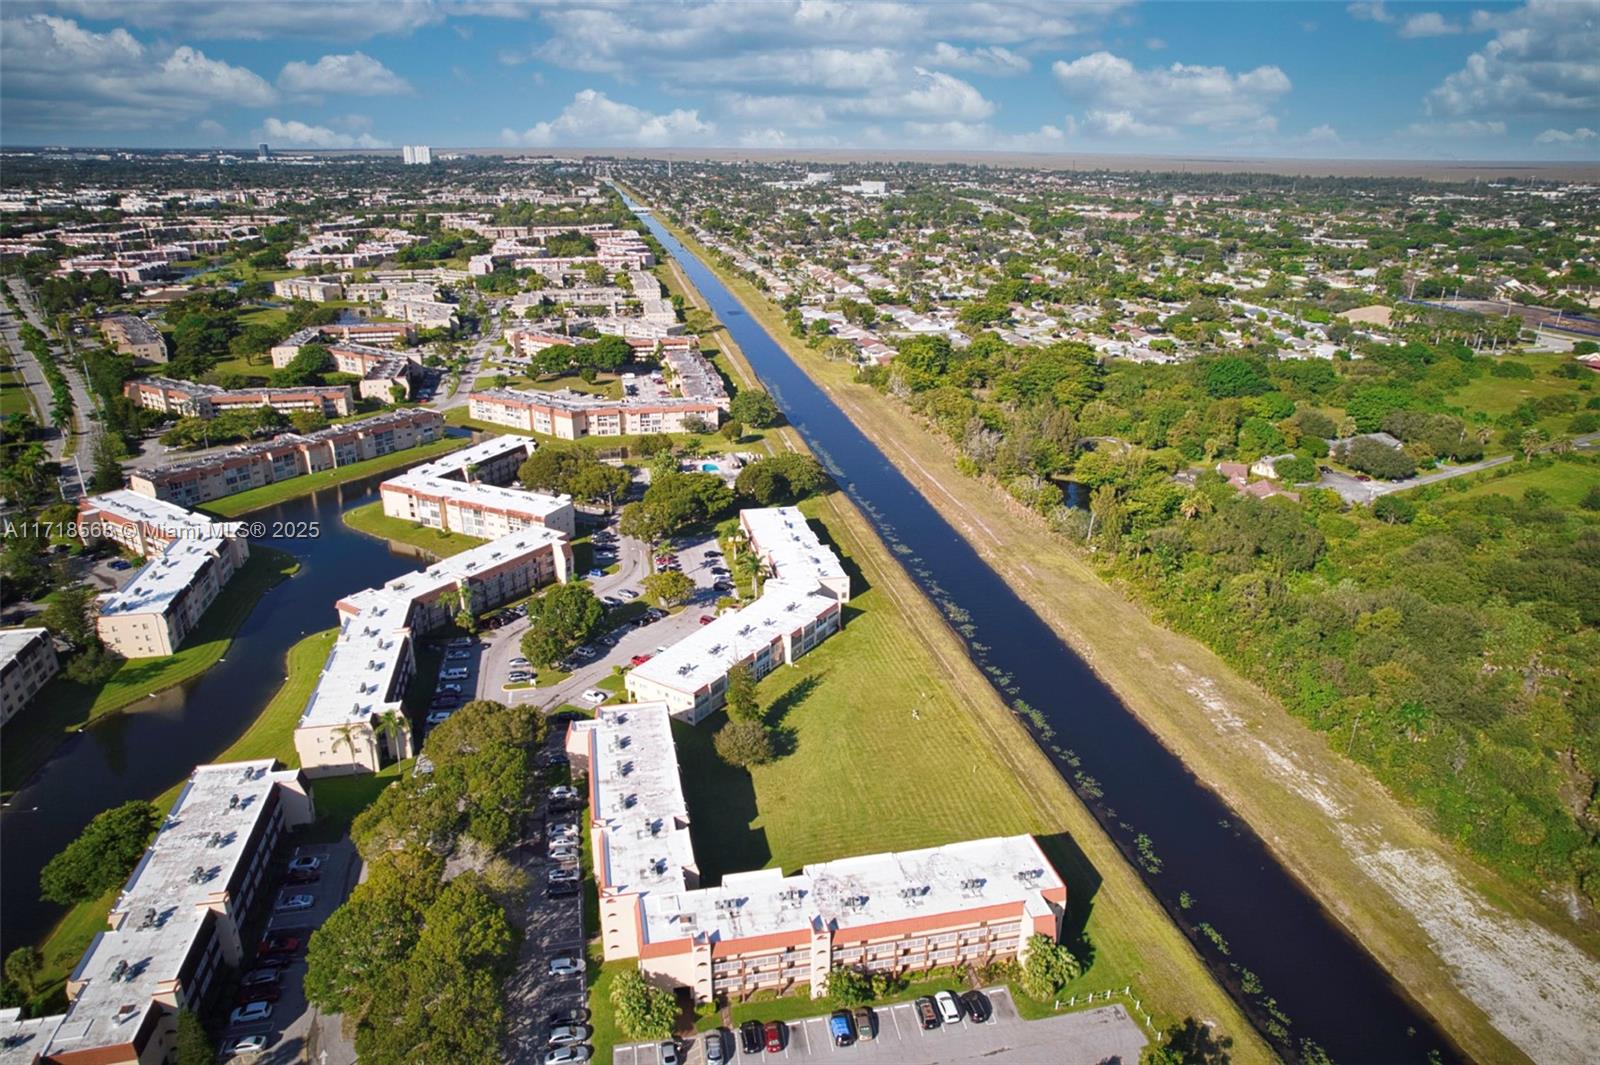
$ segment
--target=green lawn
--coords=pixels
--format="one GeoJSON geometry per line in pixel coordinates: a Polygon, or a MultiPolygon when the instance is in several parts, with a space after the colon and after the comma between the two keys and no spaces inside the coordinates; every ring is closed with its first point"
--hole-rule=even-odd
{"type": "Polygon", "coordinates": [[[257,325],[273,328],[280,328],[287,322],[288,312],[285,308],[271,307],[258,307],[240,314],[238,320],[241,326],[257,325]]]}
{"type": "MultiPolygon", "coordinates": [[[[1589,381],[1589,377],[1574,379],[1558,376],[1554,370],[1571,361],[1566,355],[1542,355],[1511,356],[1501,360],[1525,365],[1536,373],[1533,379],[1501,378],[1485,374],[1445,397],[1445,402],[1469,413],[1481,412],[1495,418],[1510,413],[1526,400],[1537,400],[1556,395],[1570,394],[1577,398],[1579,412],[1593,393],[1579,390],[1579,384],[1589,381]]],[[[1535,423],[1536,427],[1552,436],[1565,435],[1574,411],[1543,416],[1535,423]]],[[[1496,444],[1490,444],[1491,453],[1501,450],[1496,444]]]]}
{"type": "Polygon", "coordinates": [[[460,437],[446,437],[421,446],[345,466],[263,486],[204,504],[200,509],[217,517],[231,518],[327,487],[424,461],[467,445],[471,441],[460,437]]]}
{"type": "Polygon", "coordinates": [[[1600,465],[1593,461],[1557,461],[1550,464],[1521,470],[1502,477],[1487,479],[1470,487],[1464,494],[1468,498],[1497,494],[1520,498],[1529,488],[1537,488],[1548,493],[1554,503],[1563,507],[1575,507],[1590,489],[1600,484],[1600,465]]]}
{"type": "Polygon", "coordinates": [[[167,657],[125,660],[106,683],[98,687],[80,684],[61,674],[51,681],[35,700],[32,708],[5,725],[3,749],[0,753],[0,785],[6,794],[13,792],[68,734],[99,717],[118,711],[149,695],[201,674],[224,655],[234,635],[264,593],[300,568],[297,560],[287,553],[257,546],[248,561],[222,591],[176,654],[167,657]]]}
{"type": "MultiPolygon", "coordinates": [[[[230,373],[239,375],[259,384],[267,383],[273,370],[270,358],[263,356],[252,362],[242,356],[221,360],[213,368],[212,373],[220,374],[230,373]]],[[[159,371],[160,367],[156,367],[152,372],[159,371]]]]}
{"type": "Polygon", "coordinates": [[[439,558],[451,556],[488,541],[463,534],[433,528],[385,515],[380,501],[347,510],[343,516],[344,523],[361,532],[374,537],[417,547],[439,558]]]}
{"type": "Polygon", "coordinates": [[[14,413],[25,414],[35,414],[30,395],[23,382],[20,372],[11,368],[2,368],[0,372],[0,417],[14,413]]]}
{"type": "MultiPolygon", "coordinates": [[[[286,679],[261,714],[237,740],[209,761],[220,762],[275,758],[290,768],[299,765],[293,742],[293,730],[317,680],[337,632],[336,628],[311,634],[292,646],[286,656],[286,679]]],[[[106,917],[117,894],[115,890],[103,898],[72,907],[40,946],[45,956],[45,970],[40,984],[46,989],[42,999],[54,997],[95,934],[106,927],[106,917]]],[[[353,813],[344,793],[351,789],[335,788],[325,797],[326,781],[313,784],[313,794],[322,815],[314,829],[323,829],[325,820],[341,834],[353,813]]],[[[163,811],[169,809],[183,787],[181,780],[154,800],[163,811]]]]}
{"type": "Polygon", "coordinates": [[[472,386],[476,390],[500,387],[546,391],[569,390],[616,399],[621,398],[621,383],[616,374],[602,373],[593,384],[586,382],[578,374],[566,374],[555,377],[528,377],[491,368],[477,376],[472,386]],[[500,377],[505,377],[505,383],[502,387],[496,383],[500,377]]]}

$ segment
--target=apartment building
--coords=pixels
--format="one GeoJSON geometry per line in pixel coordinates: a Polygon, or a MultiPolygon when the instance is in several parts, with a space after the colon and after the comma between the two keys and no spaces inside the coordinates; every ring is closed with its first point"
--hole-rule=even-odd
{"type": "Polygon", "coordinates": [[[49,630],[41,627],[0,629],[0,725],[5,725],[59,670],[59,662],[49,630]]]}
{"type": "Polygon", "coordinates": [[[312,777],[377,771],[385,759],[411,757],[411,732],[401,704],[407,684],[415,671],[412,638],[448,625],[461,610],[484,611],[523,596],[543,585],[568,579],[572,569],[571,549],[564,535],[549,529],[529,528],[440,561],[425,569],[339,600],[340,631],[295,731],[295,746],[306,773],[312,777]]]}
{"type": "Polygon", "coordinates": [[[737,665],[746,665],[757,679],[805,655],[840,629],[842,622],[841,602],[814,584],[791,584],[773,579],[767,582],[759,599],[734,613],[723,614],[627,673],[626,689],[636,701],[658,701],[666,704],[674,715],[694,725],[725,704],[727,672],[737,665]]]}
{"type": "Polygon", "coordinates": [[[106,648],[129,659],[172,656],[249,555],[247,541],[241,537],[215,536],[202,539],[179,537],[137,571],[132,580],[120,590],[100,597],[95,628],[106,648]]]}
{"type": "Polygon", "coordinates": [[[318,302],[344,299],[344,287],[340,279],[334,275],[327,277],[297,277],[280,279],[273,283],[274,294],[282,298],[318,302]]]}
{"type": "Polygon", "coordinates": [[[669,396],[651,399],[635,398],[612,399],[569,390],[544,391],[507,389],[489,389],[469,394],[469,415],[475,419],[570,441],[584,437],[686,432],[688,419],[694,418],[714,426],[720,423],[724,407],[714,400],[669,396]]]}
{"type": "Polygon", "coordinates": [[[965,964],[977,966],[1024,957],[1033,934],[1058,939],[1067,899],[1066,886],[1031,836],[1000,837],[815,863],[790,876],[778,868],[726,874],[718,887],[701,887],[670,723],[671,709],[660,701],[599,708],[594,719],[571,724],[565,744],[574,769],[587,773],[594,866],[605,960],[634,959],[649,981],[667,989],[688,989],[699,1005],[762,991],[786,993],[808,984],[814,997],[824,993],[826,975],[836,965],[894,974],[965,964]]]}
{"type": "Polygon", "coordinates": [[[124,394],[138,406],[180,416],[210,418],[230,410],[253,409],[266,406],[287,414],[304,411],[316,412],[329,417],[346,416],[354,410],[354,400],[351,388],[346,385],[325,385],[275,388],[264,387],[229,390],[196,382],[152,376],[132,379],[124,384],[124,394]]]}
{"type": "Polygon", "coordinates": [[[151,363],[167,363],[168,352],[164,337],[156,328],[142,318],[132,315],[113,315],[100,320],[99,325],[107,341],[118,353],[132,357],[137,361],[151,363]]]}
{"type": "Polygon", "coordinates": [[[747,548],[760,558],[767,572],[776,580],[798,585],[815,584],[842,603],[849,601],[851,595],[849,577],[836,553],[822,543],[802,512],[796,507],[750,508],[740,511],[739,522],[747,541],[747,548]]]}
{"type": "Polygon", "coordinates": [[[208,539],[220,536],[239,536],[243,534],[243,524],[235,522],[217,522],[171,502],[152,498],[125,488],[79,500],[78,520],[80,536],[86,543],[99,539],[110,539],[144,558],[153,558],[179,539],[208,539]]]}
{"type": "Polygon", "coordinates": [[[345,343],[354,345],[394,343],[410,343],[415,337],[415,326],[407,322],[354,322],[311,326],[299,330],[272,347],[270,353],[274,368],[282,368],[288,365],[299,352],[300,346],[316,343],[328,344],[345,343]]]}
{"type": "Polygon", "coordinates": [[[385,316],[395,318],[430,329],[439,328],[448,328],[455,324],[459,307],[455,304],[432,299],[404,298],[388,298],[382,304],[382,312],[385,316]]]}
{"type": "Polygon", "coordinates": [[[435,410],[420,408],[389,411],[360,420],[304,434],[284,433],[265,443],[243,444],[224,452],[155,468],[134,471],[130,476],[130,491],[153,500],[168,501],[190,507],[257,487],[402,451],[436,440],[444,435],[444,418],[435,410]]]}
{"type": "Polygon", "coordinates": [[[570,496],[526,491],[514,484],[520,465],[535,450],[535,442],[525,437],[500,435],[414,468],[384,482],[379,489],[385,515],[485,539],[496,539],[529,527],[550,528],[569,537],[576,535],[576,513],[570,496]]]}
{"type": "Polygon", "coordinates": [[[242,927],[266,902],[274,854],[287,831],[315,820],[315,807],[304,775],[267,759],[197,766],[111,910],[108,929],[98,933],[66,981],[67,1012],[27,1021],[0,1015],[0,1061],[62,1065],[155,1065],[176,1060],[179,1011],[206,1011],[244,960],[242,927]]]}

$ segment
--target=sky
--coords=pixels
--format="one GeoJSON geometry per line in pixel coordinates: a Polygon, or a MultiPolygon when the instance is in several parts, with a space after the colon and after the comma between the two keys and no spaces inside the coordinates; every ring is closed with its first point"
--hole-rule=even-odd
{"type": "Polygon", "coordinates": [[[932,149],[1312,158],[1594,160],[1600,157],[1600,0],[1529,0],[1525,3],[1141,2],[784,0],[294,0],[7,0],[0,12],[0,145],[168,147],[390,148],[417,142],[436,148],[686,147],[932,149]]]}

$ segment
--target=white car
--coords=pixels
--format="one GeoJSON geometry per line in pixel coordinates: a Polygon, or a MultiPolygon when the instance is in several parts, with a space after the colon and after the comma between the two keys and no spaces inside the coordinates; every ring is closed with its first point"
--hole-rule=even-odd
{"type": "Polygon", "coordinates": [[[254,1023],[268,1020],[273,1012],[273,1003],[262,1001],[255,1001],[239,1007],[233,1010],[229,1017],[229,1024],[235,1024],[254,1023]]]}
{"type": "Polygon", "coordinates": [[[554,802],[567,802],[579,800],[581,796],[577,789],[566,785],[559,785],[549,789],[549,799],[554,802]]]}
{"type": "Polygon", "coordinates": [[[265,1049],[268,1043],[268,1037],[264,1034],[256,1034],[235,1039],[225,1044],[222,1052],[224,1056],[238,1056],[259,1053],[265,1049]]]}
{"type": "Polygon", "coordinates": [[[563,1025],[552,1028],[547,1041],[552,1046],[566,1046],[579,1044],[584,1042],[590,1037],[591,1029],[583,1025],[563,1025]]]}
{"type": "Polygon", "coordinates": [[[592,1054],[592,1049],[586,1045],[560,1047],[549,1051],[544,1058],[544,1065],[579,1065],[589,1059],[592,1054]]]}
{"type": "Polygon", "coordinates": [[[323,861],[321,857],[307,855],[297,857],[290,861],[288,868],[291,872],[314,871],[320,869],[323,861]]]}
{"type": "Polygon", "coordinates": [[[944,1024],[951,1025],[958,1024],[962,1021],[963,1015],[960,1003],[952,992],[946,990],[937,992],[934,998],[944,1024]]]}
{"type": "Polygon", "coordinates": [[[276,907],[277,911],[295,911],[308,909],[315,905],[315,896],[308,894],[297,894],[284,897],[279,901],[276,907]]]}
{"type": "Polygon", "coordinates": [[[588,689],[581,694],[581,698],[585,701],[593,705],[597,705],[606,701],[609,697],[609,693],[599,689],[588,689]]]}
{"type": "Polygon", "coordinates": [[[522,656],[517,656],[509,660],[509,665],[526,667],[532,665],[527,658],[522,656]]]}
{"type": "Polygon", "coordinates": [[[585,971],[585,963],[583,958],[575,955],[559,955],[549,960],[548,973],[553,976],[567,976],[582,975],[585,971]]]}
{"type": "Polygon", "coordinates": [[[567,845],[556,845],[549,848],[549,856],[553,861],[574,862],[580,860],[580,853],[578,847],[567,845]]]}

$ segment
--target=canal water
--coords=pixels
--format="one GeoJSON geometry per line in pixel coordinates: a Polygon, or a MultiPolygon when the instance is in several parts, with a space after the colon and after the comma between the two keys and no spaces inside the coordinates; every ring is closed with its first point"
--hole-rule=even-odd
{"type": "Polygon", "coordinates": [[[1157,741],[1115,695],[1007,585],[742,307],[714,274],[646,212],[641,215],[653,234],[674,256],[733,336],[788,419],[935,602],[956,607],[970,653],[992,678],[1004,677],[1005,693],[1040,711],[1054,737],[1029,724],[1042,748],[1136,866],[1141,834],[1160,862],[1161,872],[1142,876],[1265,1033],[1273,1018],[1262,998],[1269,996],[1288,1020],[1289,1040],[1275,1039],[1281,1052],[1297,1057],[1303,1040],[1313,1040],[1341,1064],[1423,1061],[1432,1049],[1451,1056],[1450,1044],[1428,1017],[1410,1003],[1376,962],[1333,921],[1224,802],[1157,741]],[[1234,964],[1254,974],[1264,991],[1247,996],[1234,964]],[[1228,954],[1194,930],[1203,921],[1226,941],[1228,954]],[[1179,892],[1193,896],[1193,911],[1182,913],[1179,892]]]}
{"type": "Polygon", "coordinates": [[[186,778],[195,765],[210,761],[253,722],[282,683],[286,651],[305,635],[335,625],[334,602],[342,596],[418,568],[418,557],[351,530],[340,519],[342,511],[377,499],[377,485],[391,472],[333,487],[248,515],[268,525],[318,521],[320,535],[293,539],[259,538],[251,542],[296,554],[302,564],[296,575],[267,592],[242,626],[222,662],[186,684],[154,695],[81,731],[60,747],[0,813],[0,955],[43,937],[63,910],[38,898],[39,870],[97,813],[131,799],[152,798],[186,778]]]}

